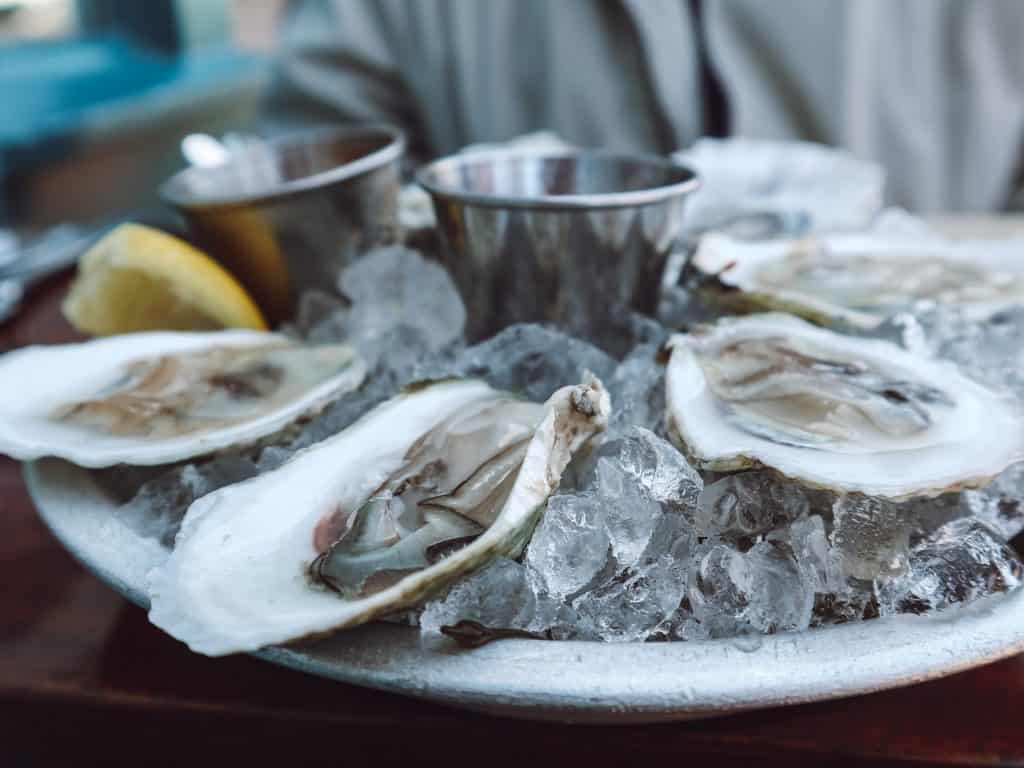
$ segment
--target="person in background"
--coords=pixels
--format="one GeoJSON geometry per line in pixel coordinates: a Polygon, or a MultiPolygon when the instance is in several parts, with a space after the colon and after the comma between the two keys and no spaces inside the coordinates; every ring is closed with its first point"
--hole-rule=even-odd
{"type": "Polygon", "coordinates": [[[846,148],[861,157],[881,163],[889,171],[889,201],[918,211],[1007,209],[1020,186],[1024,119],[1024,3],[1019,0],[557,0],[301,0],[290,5],[269,109],[280,121],[388,121],[406,130],[413,156],[423,160],[476,142],[494,142],[545,128],[578,145],[667,153],[687,146],[703,135],[809,140],[846,148]]]}

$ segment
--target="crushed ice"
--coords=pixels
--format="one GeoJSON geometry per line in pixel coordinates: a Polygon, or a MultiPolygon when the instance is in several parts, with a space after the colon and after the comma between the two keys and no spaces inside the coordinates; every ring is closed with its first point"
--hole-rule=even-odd
{"type": "MultiPolygon", "coordinates": [[[[294,451],[335,434],[411,380],[450,375],[474,376],[539,402],[589,369],[606,382],[613,399],[613,418],[606,435],[571,464],[520,560],[501,559],[469,576],[423,608],[420,631],[429,636],[464,621],[488,631],[520,631],[531,636],[619,641],[734,638],[745,647],[764,633],[792,631],[887,615],[936,611],[1019,586],[1022,564],[1006,542],[1024,529],[1024,463],[1009,468],[986,487],[901,503],[808,490],[765,469],[731,474],[698,473],[665,437],[664,368],[659,352],[667,330],[649,319],[626,318],[621,336],[607,346],[620,352],[621,361],[588,343],[543,326],[518,324],[475,346],[464,345],[465,309],[447,272],[408,249],[396,247],[374,251],[344,271],[339,282],[342,300],[318,293],[304,297],[293,331],[313,341],[345,340],[357,347],[373,371],[366,383],[271,445],[172,469],[143,483],[118,514],[139,532],[170,546],[188,504],[208,492],[281,465],[294,451]]],[[[983,382],[1024,400],[1024,310],[1005,312],[982,324],[934,310],[893,318],[875,333],[908,347],[949,358],[983,382]]],[[[684,295],[669,295],[660,317],[690,322],[703,310],[684,295]]]]}

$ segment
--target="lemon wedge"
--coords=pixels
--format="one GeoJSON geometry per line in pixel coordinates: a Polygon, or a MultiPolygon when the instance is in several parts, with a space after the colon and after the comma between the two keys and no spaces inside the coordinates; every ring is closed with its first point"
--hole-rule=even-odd
{"type": "Polygon", "coordinates": [[[102,238],[79,259],[78,273],[62,306],[63,314],[78,331],[94,335],[103,335],[150,330],[207,330],[225,328],[266,329],[266,321],[251,297],[233,276],[208,256],[185,242],[159,230],[128,222],[119,226],[102,238]]]}

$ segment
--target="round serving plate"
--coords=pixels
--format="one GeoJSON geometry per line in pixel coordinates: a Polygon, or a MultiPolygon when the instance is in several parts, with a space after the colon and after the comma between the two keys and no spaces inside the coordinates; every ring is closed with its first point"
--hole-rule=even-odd
{"type": "MultiPolygon", "coordinates": [[[[267,661],[319,676],[495,714],[540,720],[629,723],[702,718],[752,709],[832,699],[912,684],[985,664],[1024,651],[1024,589],[1008,596],[981,600],[968,607],[932,617],[909,616],[876,620],[801,633],[768,636],[756,644],[729,641],[646,643],[549,642],[520,639],[501,640],[474,650],[461,650],[444,641],[422,643],[416,628],[374,623],[313,643],[263,650],[255,655],[267,661]]],[[[96,484],[88,471],[62,461],[46,459],[25,466],[26,483],[42,518],[70,553],[93,573],[130,600],[144,607],[146,573],[168,555],[155,541],[141,537],[112,515],[115,502],[96,484]]]]}

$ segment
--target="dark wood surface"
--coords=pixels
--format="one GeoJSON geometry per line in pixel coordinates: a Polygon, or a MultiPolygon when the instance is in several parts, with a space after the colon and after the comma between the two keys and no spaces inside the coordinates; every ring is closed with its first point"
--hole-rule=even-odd
{"type": "MultiPolygon", "coordinates": [[[[245,657],[214,659],[197,656],[147,623],[145,615],[89,575],[61,549],[35,515],[14,462],[0,458],[0,581],[0,765],[177,764],[186,758],[195,763],[302,765],[309,762],[374,766],[402,762],[407,765],[555,762],[570,765],[876,765],[908,762],[969,765],[1024,764],[1024,656],[924,685],[852,699],[748,714],[709,721],[648,726],[576,726],[539,724],[499,719],[309,677],[245,657]]],[[[0,329],[0,343],[6,347],[74,338],[57,311],[67,281],[59,279],[42,287],[17,321],[0,329]]]]}

